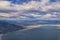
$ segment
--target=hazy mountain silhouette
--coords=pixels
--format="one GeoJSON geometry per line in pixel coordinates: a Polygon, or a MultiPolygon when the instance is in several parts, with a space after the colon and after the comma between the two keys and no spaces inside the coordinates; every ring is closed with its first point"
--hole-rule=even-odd
{"type": "Polygon", "coordinates": [[[5,21],[0,21],[0,34],[3,33],[5,33],[15,31],[23,29],[23,26],[18,25],[14,24],[11,24],[5,21]]]}

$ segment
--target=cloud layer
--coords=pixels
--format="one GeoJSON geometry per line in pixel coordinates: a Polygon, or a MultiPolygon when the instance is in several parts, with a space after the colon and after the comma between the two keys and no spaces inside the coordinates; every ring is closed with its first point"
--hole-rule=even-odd
{"type": "Polygon", "coordinates": [[[12,19],[10,20],[15,19],[13,20],[18,19],[16,20],[23,19],[28,19],[28,20],[32,19],[45,20],[45,19],[48,20],[60,20],[60,1],[54,2],[50,2],[50,0],[41,0],[40,2],[35,0],[32,0],[27,3],[24,2],[22,5],[20,4],[21,5],[17,4],[12,4],[11,2],[4,0],[6,1],[0,1],[0,19],[10,19],[8,20],[12,19]]]}

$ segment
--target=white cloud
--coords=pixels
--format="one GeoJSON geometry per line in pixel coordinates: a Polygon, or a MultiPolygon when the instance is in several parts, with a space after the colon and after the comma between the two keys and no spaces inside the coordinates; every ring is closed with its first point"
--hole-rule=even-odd
{"type": "Polygon", "coordinates": [[[0,7],[5,7],[10,6],[10,2],[6,1],[0,1],[0,7]]]}
{"type": "Polygon", "coordinates": [[[36,10],[40,10],[41,11],[40,9],[42,9],[42,11],[45,10],[46,11],[53,8],[53,9],[57,8],[55,9],[59,9],[60,5],[59,3],[53,3],[55,4],[46,3],[50,5],[45,5],[47,4],[43,2],[47,2],[50,0],[44,0],[46,1],[41,0],[43,1],[42,2],[32,1],[31,1],[27,3],[23,3],[23,5],[15,5],[11,6],[10,7],[11,3],[7,1],[0,1],[0,4],[2,8],[5,7],[12,8],[10,9],[15,8],[16,11],[16,9],[19,10],[25,10],[23,9],[27,10],[32,9],[36,10]],[[3,3],[4,3],[4,4],[3,5],[3,3]],[[42,3],[43,3],[43,4],[42,5],[42,3]]]}
{"type": "Polygon", "coordinates": [[[8,1],[0,1],[0,11],[17,11],[12,5],[11,7],[11,3],[8,1]]]}
{"type": "MultiPolygon", "coordinates": [[[[0,1],[0,11],[11,11],[7,13],[2,13],[4,14],[0,13],[0,16],[9,17],[7,18],[15,16],[20,19],[21,18],[25,18],[23,19],[28,18],[31,16],[37,19],[41,19],[39,18],[44,19],[45,19],[45,18],[50,20],[51,19],[58,19],[56,15],[54,14],[56,13],[52,13],[55,15],[53,15],[50,13],[48,13],[52,10],[58,12],[59,11],[60,13],[60,3],[59,2],[51,3],[50,4],[49,0],[43,0],[40,2],[32,0],[33,1],[31,1],[27,3],[23,3],[22,5],[16,5],[18,4],[14,5],[16,4],[12,4],[8,1],[0,1]],[[28,14],[24,16],[21,16],[22,13],[23,15],[24,10],[25,12],[27,10],[36,10],[42,12],[47,12],[46,15],[42,15],[34,14],[35,13],[30,14],[26,13],[28,14]],[[56,18],[53,18],[54,17],[56,18]],[[20,14],[20,15],[19,15],[19,14],[20,14]]],[[[39,12],[39,14],[40,14],[40,13],[39,12]]]]}

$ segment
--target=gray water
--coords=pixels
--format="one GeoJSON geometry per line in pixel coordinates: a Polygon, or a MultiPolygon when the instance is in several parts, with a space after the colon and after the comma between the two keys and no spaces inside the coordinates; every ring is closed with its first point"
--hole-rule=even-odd
{"type": "MultiPolygon", "coordinates": [[[[25,30],[21,30],[13,32],[8,33],[3,36],[2,39],[5,40],[60,40],[60,29],[55,29],[58,27],[56,26],[41,26],[41,27],[30,29],[25,30]]],[[[60,26],[59,25],[59,27],[60,27],[60,26]]]]}

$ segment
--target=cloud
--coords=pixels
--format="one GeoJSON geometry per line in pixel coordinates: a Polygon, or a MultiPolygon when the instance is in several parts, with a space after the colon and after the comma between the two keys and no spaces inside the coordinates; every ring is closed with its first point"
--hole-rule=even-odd
{"type": "Polygon", "coordinates": [[[10,2],[6,1],[0,1],[0,7],[5,7],[10,5],[10,2]]]}
{"type": "Polygon", "coordinates": [[[13,8],[15,7],[12,7],[10,2],[8,1],[0,1],[0,11],[15,11],[17,10],[13,8]]]}
{"type": "Polygon", "coordinates": [[[5,18],[10,18],[10,19],[13,18],[13,19],[29,19],[29,18],[34,18],[34,19],[43,19],[44,20],[44,19],[49,19],[50,21],[51,19],[58,19],[59,20],[60,18],[58,18],[58,17],[60,14],[59,14],[60,13],[60,2],[53,2],[52,4],[49,0],[41,0],[40,2],[36,1],[35,0],[29,1],[28,3],[23,3],[22,5],[18,5],[18,4],[12,4],[11,2],[5,0],[5,1],[0,1],[0,12],[2,11],[2,12],[5,12],[5,13],[0,13],[0,18],[6,17],[5,18]],[[40,15],[41,14],[41,12],[45,12],[46,14],[45,15],[40,15]],[[30,11],[29,13],[28,10],[34,10],[33,12],[30,11]],[[59,15],[55,15],[56,13],[59,14],[59,15]],[[35,11],[36,9],[38,12],[35,11]],[[36,12],[36,14],[34,12],[36,12]],[[56,12],[59,12],[59,13],[56,12]],[[21,16],[24,15],[24,16],[21,16]],[[52,12],[54,12],[52,13],[52,12]],[[26,12],[26,13],[25,13],[26,12]],[[39,13],[38,12],[39,12],[39,13]]]}

